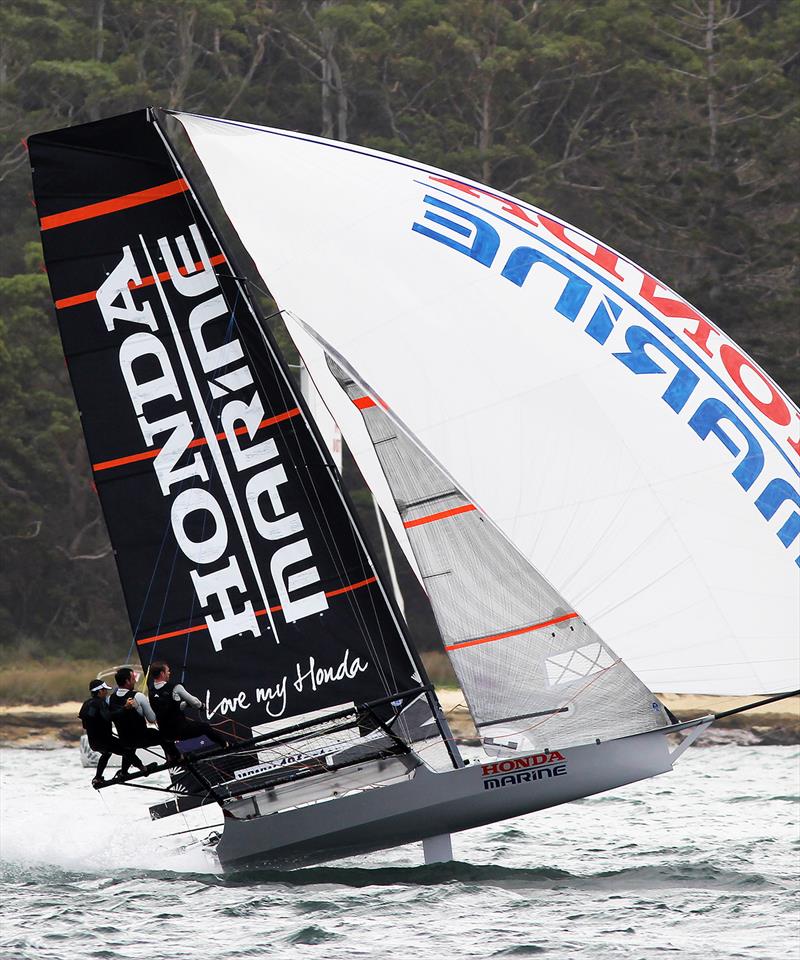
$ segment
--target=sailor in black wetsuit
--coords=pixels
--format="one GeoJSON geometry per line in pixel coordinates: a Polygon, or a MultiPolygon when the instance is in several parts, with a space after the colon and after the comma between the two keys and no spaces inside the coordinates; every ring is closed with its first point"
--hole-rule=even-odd
{"type": "Polygon", "coordinates": [[[115,674],[117,689],[110,695],[108,703],[110,713],[122,745],[128,749],[145,748],[159,745],[163,747],[167,760],[179,760],[179,755],[173,743],[146,724],[156,722],[156,717],[148,699],[144,694],[135,690],[135,675],[130,667],[122,667],[115,674]]]}
{"type": "Polygon", "coordinates": [[[100,754],[92,784],[96,789],[103,781],[103,775],[112,753],[122,757],[121,772],[122,776],[127,775],[132,764],[144,772],[144,766],[139,760],[133,750],[125,749],[118,738],[113,736],[111,718],[106,699],[112,688],[99,679],[93,679],[89,684],[90,698],[84,702],[78,715],[86,732],[91,749],[100,754]]]}
{"type": "Polygon", "coordinates": [[[227,738],[207,722],[199,721],[186,717],[184,713],[187,705],[199,710],[202,706],[202,702],[187,691],[183,685],[171,681],[169,664],[160,661],[152,664],[150,668],[150,677],[152,683],[150,701],[158,722],[159,729],[163,735],[173,741],[187,739],[204,735],[221,746],[228,746],[227,738]]]}

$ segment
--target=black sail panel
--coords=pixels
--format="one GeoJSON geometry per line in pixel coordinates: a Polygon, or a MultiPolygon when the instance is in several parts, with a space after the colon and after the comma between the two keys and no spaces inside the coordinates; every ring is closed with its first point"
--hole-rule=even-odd
{"type": "Polygon", "coordinates": [[[65,353],[80,413],[93,473],[115,552],[136,647],[145,668],[155,659],[167,660],[189,689],[205,699],[212,718],[231,717],[251,726],[353,702],[361,703],[417,687],[423,682],[337,486],[339,482],[319,449],[298,396],[255,319],[244,292],[147,110],[30,138],[29,145],[44,252],[65,353]]]}

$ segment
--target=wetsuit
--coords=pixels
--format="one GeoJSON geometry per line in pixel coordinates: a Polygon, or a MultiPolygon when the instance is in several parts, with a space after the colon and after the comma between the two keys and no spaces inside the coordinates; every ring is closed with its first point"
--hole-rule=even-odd
{"type": "Polygon", "coordinates": [[[110,712],[104,699],[94,695],[84,702],[78,715],[86,732],[91,749],[100,754],[94,779],[100,781],[112,754],[118,755],[122,758],[121,771],[123,775],[128,773],[131,765],[144,769],[133,750],[124,748],[120,740],[113,736],[110,712]]]}
{"type": "Polygon", "coordinates": [[[202,702],[191,694],[180,684],[169,682],[154,682],[151,692],[150,701],[158,723],[159,729],[163,735],[173,741],[187,739],[204,735],[222,747],[228,744],[227,738],[208,723],[191,719],[185,716],[183,712],[188,705],[198,709],[202,707],[202,702]]]}
{"type": "Polygon", "coordinates": [[[173,744],[157,731],[147,726],[147,722],[155,722],[156,718],[148,699],[141,693],[123,688],[118,688],[109,696],[109,712],[123,746],[129,749],[144,748],[155,746],[162,746],[168,759],[178,759],[178,754],[173,744]],[[126,709],[125,705],[128,700],[134,701],[134,707],[126,709]]]}

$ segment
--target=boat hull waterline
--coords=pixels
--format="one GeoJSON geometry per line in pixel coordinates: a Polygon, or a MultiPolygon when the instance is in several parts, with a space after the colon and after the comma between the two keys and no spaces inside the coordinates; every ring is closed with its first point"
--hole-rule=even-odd
{"type": "Polygon", "coordinates": [[[670,771],[681,747],[674,748],[665,734],[676,728],[667,728],[629,737],[556,751],[509,755],[438,774],[421,765],[410,779],[334,798],[336,802],[320,802],[269,814],[253,814],[245,818],[226,812],[224,830],[215,850],[225,871],[252,865],[298,867],[366,853],[441,836],[557,806],[670,771]]]}

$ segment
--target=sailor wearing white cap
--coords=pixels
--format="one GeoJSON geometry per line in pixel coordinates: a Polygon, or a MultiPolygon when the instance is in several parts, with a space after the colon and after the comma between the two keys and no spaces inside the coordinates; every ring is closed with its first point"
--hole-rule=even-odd
{"type": "Polygon", "coordinates": [[[92,784],[96,789],[103,781],[103,773],[112,754],[122,756],[121,776],[127,775],[132,764],[144,772],[145,768],[133,750],[124,748],[119,739],[113,735],[111,718],[106,701],[112,688],[100,679],[94,679],[89,682],[90,697],[84,702],[78,715],[86,732],[91,749],[100,754],[92,784]]]}

